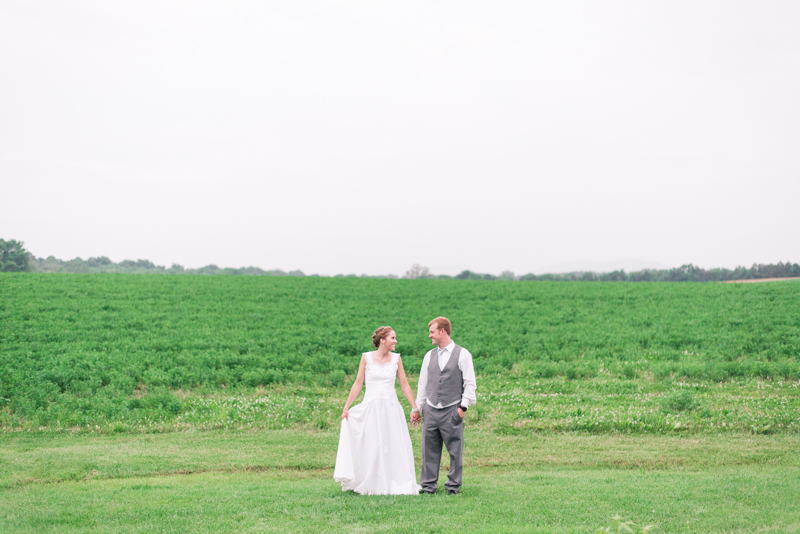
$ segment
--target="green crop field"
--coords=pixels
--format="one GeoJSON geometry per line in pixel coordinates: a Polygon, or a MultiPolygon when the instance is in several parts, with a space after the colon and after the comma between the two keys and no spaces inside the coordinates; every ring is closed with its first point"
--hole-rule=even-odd
{"type": "MultiPolygon", "coordinates": [[[[658,527],[656,532],[798,532],[800,397],[800,282],[794,281],[761,284],[597,283],[326,278],[31,274],[1,273],[0,288],[0,532],[254,532],[278,530],[332,531],[445,532],[449,523],[467,531],[592,532],[616,512],[658,527]],[[331,479],[341,409],[359,359],[377,325],[393,325],[412,387],[428,346],[427,321],[440,314],[451,318],[454,339],[472,352],[478,377],[478,404],[468,411],[465,489],[460,498],[471,511],[462,516],[453,501],[412,504],[401,498],[358,498],[342,493],[331,479]],[[413,509],[422,505],[432,519],[421,523],[413,509]]],[[[410,427],[418,450],[419,427],[410,427]]]]}
{"type": "Polygon", "coordinates": [[[82,429],[109,431],[156,428],[262,427],[271,429],[302,426],[325,429],[336,426],[350,376],[356,371],[361,352],[370,350],[370,333],[379,325],[393,325],[412,383],[428,347],[427,321],[444,314],[454,322],[454,339],[471,350],[479,380],[479,401],[470,422],[505,432],[567,430],[644,432],[707,431],[798,432],[800,400],[800,282],[764,284],[572,283],[318,278],[3,274],[0,278],[0,426],[5,429],[82,429]]]}

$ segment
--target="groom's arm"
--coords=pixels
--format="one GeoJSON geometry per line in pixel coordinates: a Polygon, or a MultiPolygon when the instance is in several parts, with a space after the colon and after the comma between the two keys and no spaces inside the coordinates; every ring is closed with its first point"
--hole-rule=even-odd
{"type": "Polygon", "coordinates": [[[477,387],[476,378],[473,365],[472,356],[467,350],[462,348],[458,364],[462,373],[463,385],[462,405],[466,408],[476,403],[476,391],[477,387]]]}

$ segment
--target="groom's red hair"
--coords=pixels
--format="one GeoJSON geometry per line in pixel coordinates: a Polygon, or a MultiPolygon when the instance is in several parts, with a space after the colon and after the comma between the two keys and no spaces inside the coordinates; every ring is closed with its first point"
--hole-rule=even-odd
{"type": "Polygon", "coordinates": [[[446,318],[441,316],[434,319],[429,322],[429,327],[435,324],[437,325],[437,329],[444,330],[449,337],[451,334],[451,327],[452,329],[451,322],[446,318]]]}

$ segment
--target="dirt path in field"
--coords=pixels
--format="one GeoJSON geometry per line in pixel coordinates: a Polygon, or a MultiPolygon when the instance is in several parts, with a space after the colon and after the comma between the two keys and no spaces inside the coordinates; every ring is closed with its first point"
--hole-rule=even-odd
{"type": "Polygon", "coordinates": [[[751,283],[768,282],[783,281],[792,280],[796,280],[800,279],[800,277],[790,277],[788,278],[773,278],[755,279],[733,280],[725,281],[722,283],[751,283]]]}

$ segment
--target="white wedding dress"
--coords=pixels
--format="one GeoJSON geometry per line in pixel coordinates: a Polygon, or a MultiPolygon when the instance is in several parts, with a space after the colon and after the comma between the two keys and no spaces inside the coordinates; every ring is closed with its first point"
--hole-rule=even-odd
{"type": "Polygon", "coordinates": [[[352,490],[359,494],[376,495],[389,495],[417,494],[421,488],[417,483],[412,446],[404,411],[398,400],[395,388],[399,354],[391,353],[390,361],[382,365],[373,361],[373,353],[364,353],[366,362],[365,377],[366,392],[362,403],[349,409],[349,419],[342,419],[339,443],[334,474],[334,479],[341,483],[343,491],[352,490]]]}

